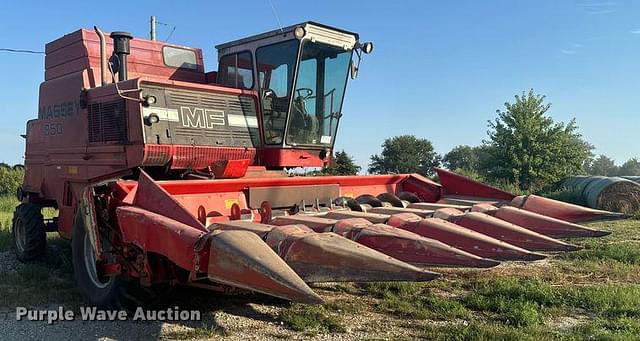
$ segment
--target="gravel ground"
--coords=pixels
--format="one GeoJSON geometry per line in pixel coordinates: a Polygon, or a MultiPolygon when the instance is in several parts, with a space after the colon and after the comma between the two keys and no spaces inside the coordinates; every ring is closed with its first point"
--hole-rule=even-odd
{"type": "MultiPolygon", "coordinates": [[[[82,321],[76,306],[68,305],[65,309],[76,311],[76,319],[71,321],[57,321],[52,324],[42,321],[16,320],[16,306],[7,306],[4,302],[0,302],[0,340],[43,340],[47,339],[90,340],[144,340],[197,339],[252,340],[280,340],[284,339],[305,340],[321,340],[388,339],[411,338],[411,320],[396,320],[388,316],[366,311],[358,313],[347,313],[340,317],[347,330],[343,333],[310,335],[288,329],[278,318],[278,312],[287,307],[287,302],[258,295],[249,295],[227,296],[200,290],[188,290],[173,292],[168,308],[179,304],[182,310],[196,309],[202,311],[202,321],[161,322],[153,321],[82,321]],[[203,322],[207,329],[203,330],[203,322]]],[[[17,261],[12,251],[0,252],[0,274],[10,275],[19,272],[25,265],[17,261]]],[[[355,297],[332,289],[331,284],[316,288],[318,293],[326,299],[351,298],[355,297]]],[[[36,310],[57,310],[60,305],[52,303],[28,308],[36,310]]],[[[14,291],[16,285],[11,282],[4,282],[0,281],[0,287],[10,285],[14,291]]],[[[57,270],[51,270],[51,276],[55,276],[57,270]]]]}

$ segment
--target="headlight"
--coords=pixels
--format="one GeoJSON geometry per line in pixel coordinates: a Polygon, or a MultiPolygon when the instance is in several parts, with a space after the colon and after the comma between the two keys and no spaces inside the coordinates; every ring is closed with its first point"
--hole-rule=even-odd
{"type": "Polygon", "coordinates": [[[156,103],[157,102],[157,98],[155,96],[149,95],[144,97],[144,105],[146,106],[150,106],[156,103]]]}
{"type": "Polygon", "coordinates": [[[300,40],[301,39],[305,36],[306,33],[304,28],[302,27],[297,27],[294,31],[294,36],[298,39],[300,40]]]}

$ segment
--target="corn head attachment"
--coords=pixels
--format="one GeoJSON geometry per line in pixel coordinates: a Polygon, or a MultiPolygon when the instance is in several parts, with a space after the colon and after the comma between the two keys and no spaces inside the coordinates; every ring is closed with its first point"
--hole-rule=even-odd
{"type": "Polygon", "coordinates": [[[255,232],[303,279],[307,282],[360,282],[383,281],[426,281],[438,278],[438,274],[420,269],[361,245],[334,233],[328,232],[317,233],[304,225],[290,225],[278,226],[242,221],[231,221],[216,224],[215,230],[238,230],[255,232]]]}
{"type": "MultiPolygon", "coordinates": [[[[304,282],[428,281],[440,276],[422,268],[437,266],[484,268],[496,266],[502,261],[536,261],[548,256],[533,251],[574,251],[581,248],[552,237],[600,236],[606,233],[513,206],[504,198],[472,197],[464,192],[464,204],[441,203],[445,187],[417,175],[364,176],[360,177],[302,177],[172,181],[156,181],[141,170],[138,181],[123,181],[112,184],[119,228],[122,232],[122,242],[165,258],[188,275],[185,284],[207,287],[240,288],[300,302],[316,303],[322,301],[304,282]]],[[[153,264],[145,264],[154,273],[153,264]]]]}

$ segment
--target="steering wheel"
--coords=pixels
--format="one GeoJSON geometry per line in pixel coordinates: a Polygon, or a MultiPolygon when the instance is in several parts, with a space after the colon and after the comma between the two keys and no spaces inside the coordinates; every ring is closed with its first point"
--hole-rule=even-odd
{"type": "Polygon", "coordinates": [[[299,88],[295,90],[295,91],[298,97],[302,97],[303,100],[305,100],[312,96],[313,94],[313,90],[309,88],[299,88]],[[306,93],[307,94],[303,96],[302,93],[304,90],[306,93]]]}

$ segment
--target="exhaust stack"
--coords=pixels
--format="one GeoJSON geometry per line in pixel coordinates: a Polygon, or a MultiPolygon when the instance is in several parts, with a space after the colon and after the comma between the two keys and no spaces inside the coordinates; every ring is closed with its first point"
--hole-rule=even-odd
{"type": "Polygon", "coordinates": [[[101,85],[104,86],[108,84],[107,62],[106,53],[106,42],[105,38],[104,33],[101,29],[94,25],[94,29],[99,38],[100,42],[100,65],[101,85]]]}
{"type": "Polygon", "coordinates": [[[130,33],[126,32],[113,32],[109,35],[113,40],[114,47],[113,54],[111,58],[112,68],[117,70],[118,77],[118,81],[125,81],[128,79],[127,60],[130,53],[130,41],[133,37],[130,33]]]}

